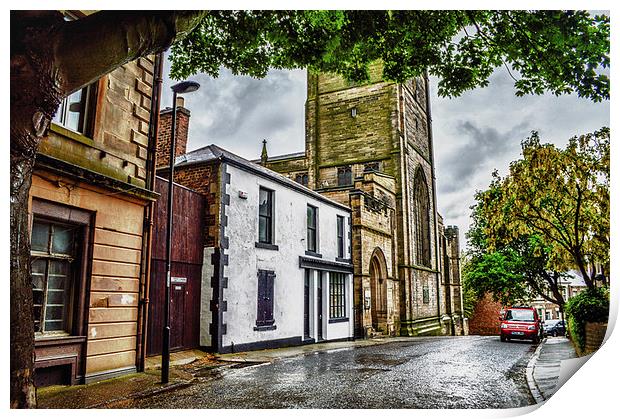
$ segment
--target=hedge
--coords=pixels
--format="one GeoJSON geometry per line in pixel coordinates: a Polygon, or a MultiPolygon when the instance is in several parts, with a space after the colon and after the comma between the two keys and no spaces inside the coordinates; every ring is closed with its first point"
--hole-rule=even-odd
{"type": "Polygon", "coordinates": [[[569,299],[565,307],[568,323],[568,327],[571,337],[582,353],[585,348],[585,326],[586,322],[607,322],[609,313],[609,290],[606,288],[591,288],[569,299]]]}

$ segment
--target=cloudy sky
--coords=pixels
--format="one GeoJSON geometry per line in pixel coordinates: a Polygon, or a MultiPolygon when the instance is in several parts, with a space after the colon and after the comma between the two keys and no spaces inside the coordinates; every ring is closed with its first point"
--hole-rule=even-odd
{"type": "MultiPolygon", "coordinates": [[[[437,183],[438,207],[446,225],[457,225],[461,233],[462,247],[465,247],[464,234],[469,226],[470,209],[475,191],[488,188],[492,172],[496,167],[502,175],[506,173],[509,162],[520,157],[520,142],[534,130],[538,130],[544,141],[564,146],[571,136],[590,132],[610,124],[609,102],[595,103],[572,95],[557,97],[552,95],[519,97],[514,96],[513,82],[505,70],[499,70],[492,76],[490,86],[465,93],[457,99],[439,98],[436,93],[436,80],[432,80],[431,95],[437,183]]],[[[269,154],[274,155],[302,151],[304,147],[304,105],[306,98],[306,71],[273,71],[264,79],[258,80],[242,76],[234,76],[224,69],[217,80],[200,74],[192,78],[201,84],[201,90],[185,96],[185,105],[191,112],[188,151],[210,144],[216,144],[248,159],[259,158],[262,139],[267,139],[269,154]]],[[[171,106],[170,80],[165,79],[162,106],[171,106]]],[[[165,74],[170,69],[167,63],[165,74]]]]}

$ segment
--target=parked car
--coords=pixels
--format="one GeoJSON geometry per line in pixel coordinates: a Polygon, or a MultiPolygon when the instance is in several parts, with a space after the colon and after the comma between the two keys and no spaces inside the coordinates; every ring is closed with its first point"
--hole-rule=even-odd
{"type": "Polygon", "coordinates": [[[511,339],[524,339],[531,340],[535,343],[539,343],[543,335],[542,324],[537,312],[533,307],[511,307],[504,310],[503,315],[499,317],[501,322],[500,329],[500,340],[504,342],[511,339]]]}
{"type": "Polygon", "coordinates": [[[547,320],[544,324],[544,336],[554,336],[552,337],[560,336],[564,336],[566,333],[566,326],[564,321],[560,320],[547,320]]]}

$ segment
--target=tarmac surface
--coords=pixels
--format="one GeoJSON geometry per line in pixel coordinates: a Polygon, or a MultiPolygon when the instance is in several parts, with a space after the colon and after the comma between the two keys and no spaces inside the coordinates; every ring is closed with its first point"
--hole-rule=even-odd
{"type": "Polygon", "coordinates": [[[528,406],[548,399],[556,390],[562,360],[576,357],[567,338],[548,338],[538,347],[528,342],[500,342],[498,337],[466,336],[462,337],[433,337],[372,339],[347,342],[332,342],[288,348],[221,355],[213,355],[195,351],[173,354],[170,384],[161,384],[158,358],[148,359],[146,373],[134,374],[87,385],[69,387],[59,386],[39,390],[38,399],[40,408],[369,408],[508,408],[528,406]]]}

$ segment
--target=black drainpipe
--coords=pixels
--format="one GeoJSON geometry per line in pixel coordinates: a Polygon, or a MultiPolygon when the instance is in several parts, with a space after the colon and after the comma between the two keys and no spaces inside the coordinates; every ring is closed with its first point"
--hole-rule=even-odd
{"type": "MultiPolygon", "coordinates": [[[[145,214],[143,231],[142,250],[141,272],[144,272],[144,281],[141,283],[139,301],[140,306],[138,322],[137,345],[137,371],[144,371],[147,350],[148,318],[151,266],[153,218],[155,201],[150,201],[145,208],[145,214]]],[[[156,175],[156,163],[155,159],[161,98],[164,52],[155,55],[153,75],[153,84],[149,122],[146,176],[146,189],[154,191],[156,175]]]]}

